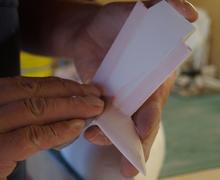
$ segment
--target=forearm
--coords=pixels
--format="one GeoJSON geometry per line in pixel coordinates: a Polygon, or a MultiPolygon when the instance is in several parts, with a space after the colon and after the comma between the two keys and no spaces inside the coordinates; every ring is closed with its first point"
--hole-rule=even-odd
{"type": "Polygon", "coordinates": [[[54,56],[68,56],[69,51],[66,44],[70,45],[69,41],[74,41],[74,37],[76,36],[77,32],[83,25],[87,23],[88,19],[91,19],[95,15],[99,8],[99,5],[91,4],[85,4],[74,2],[59,0],[21,0],[19,9],[21,37],[22,41],[22,48],[27,51],[32,52],[39,54],[54,56]]]}

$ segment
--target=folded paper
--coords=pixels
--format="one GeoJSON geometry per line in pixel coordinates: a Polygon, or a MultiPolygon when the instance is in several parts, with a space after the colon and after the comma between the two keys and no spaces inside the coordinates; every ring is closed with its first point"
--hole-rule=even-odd
{"type": "Polygon", "coordinates": [[[146,174],[144,154],[140,139],[137,134],[131,117],[138,109],[167,78],[175,69],[176,67],[189,57],[191,50],[186,46],[184,42],[189,35],[193,32],[194,28],[190,23],[165,1],[160,2],[148,9],[141,2],[137,2],[135,6],[111,47],[94,77],[93,82],[100,84],[104,88],[106,96],[112,97],[112,102],[108,105],[103,114],[96,119],[93,123],[100,127],[105,134],[125,157],[143,174],[146,174]]]}

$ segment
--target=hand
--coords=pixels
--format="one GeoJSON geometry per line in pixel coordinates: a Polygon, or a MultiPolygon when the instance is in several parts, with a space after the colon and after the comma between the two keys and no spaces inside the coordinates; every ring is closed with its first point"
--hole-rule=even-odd
{"type": "Polygon", "coordinates": [[[15,167],[17,162],[25,159],[29,156],[38,151],[55,147],[71,141],[78,137],[85,124],[85,119],[93,117],[100,114],[103,109],[103,101],[99,99],[100,91],[95,86],[89,85],[81,85],[75,82],[58,78],[51,77],[49,78],[32,78],[16,77],[14,78],[0,78],[0,85],[1,89],[0,94],[0,174],[0,179],[5,179],[12,172],[15,167]]]}
{"type": "MultiPolygon", "coordinates": [[[[91,19],[88,24],[85,25],[77,35],[72,51],[75,58],[75,61],[80,74],[84,81],[88,82],[94,74],[112,43],[114,39],[118,33],[129,14],[134,4],[132,3],[115,3],[102,7],[96,15],[96,16],[91,19]]],[[[150,150],[158,131],[160,123],[162,109],[169,95],[170,90],[175,79],[175,75],[173,74],[142,106],[133,116],[137,131],[142,141],[146,159],[147,160],[149,156],[150,150]]],[[[175,0],[171,0],[168,2],[177,9],[187,19],[191,22],[195,21],[197,18],[197,14],[194,8],[187,1],[175,0]]],[[[85,136],[90,142],[101,145],[106,145],[111,143],[103,134],[98,127],[92,127],[86,131],[85,136]]],[[[126,158],[122,157],[121,164],[121,170],[122,174],[127,177],[135,176],[138,172],[129,162],[126,158]]],[[[153,2],[148,1],[146,4],[147,6],[151,6],[153,2]]]]}
{"type": "MultiPolygon", "coordinates": [[[[66,44],[65,49],[69,52],[69,56],[72,56],[74,59],[79,73],[84,82],[89,82],[95,73],[113,42],[134,6],[134,3],[126,3],[112,3],[105,6],[96,11],[98,12],[89,18],[86,23],[82,25],[74,35],[72,35],[72,41],[70,38],[66,44]]],[[[184,0],[169,0],[169,3],[174,7],[191,22],[195,21],[197,18],[197,13],[191,4],[184,0]]],[[[156,2],[152,0],[150,1],[146,1],[145,3],[147,7],[151,6],[156,2]]]]}
{"type": "MultiPolygon", "coordinates": [[[[94,74],[121,28],[133,7],[135,3],[112,3],[105,6],[101,6],[92,4],[78,4],[69,1],[35,0],[22,0],[20,11],[21,28],[23,44],[27,50],[58,56],[64,56],[70,58],[74,58],[79,73],[84,82],[89,82],[94,74]]],[[[146,160],[149,155],[150,149],[158,130],[162,108],[168,96],[174,80],[176,76],[172,75],[144,104],[133,116],[137,129],[137,131],[142,140],[144,149],[145,150],[146,160]]],[[[174,7],[187,19],[191,22],[195,21],[197,19],[198,15],[194,8],[186,0],[168,0],[170,4],[174,7]]],[[[109,141],[97,127],[88,130],[85,135],[90,141],[96,144],[109,144],[109,141]]],[[[133,176],[137,174],[137,170],[124,158],[122,158],[121,171],[124,176],[133,176]]],[[[149,7],[159,0],[145,1],[146,6],[149,7]]]]}

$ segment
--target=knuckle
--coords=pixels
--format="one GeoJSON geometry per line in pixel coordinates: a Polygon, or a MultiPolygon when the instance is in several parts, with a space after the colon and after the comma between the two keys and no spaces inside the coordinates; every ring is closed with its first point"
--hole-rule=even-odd
{"type": "Polygon", "coordinates": [[[73,85],[74,85],[75,88],[75,82],[65,79],[64,79],[57,77],[50,77],[53,79],[51,80],[55,82],[57,86],[61,88],[63,92],[64,94],[64,92],[68,94],[71,94],[73,85]]]}
{"type": "Polygon", "coordinates": [[[45,131],[47,135],[47,136],[52,137],[57,137],[55,138],[59,137],[59,135],[56,131],[54,127],[51,125],[47,126],[47,128],[45,130],[45,131]]]}
{"type": "Polygon", "coordinates": [[[26,99],[22,102],[24,102],[25,110],[29,112],[35,116],[37,117],[42,116],[45,114],[45,110],[47,109],[48,105],[47,99],[45,98],[29,98],[27,99],[26,99]]]}
{"type": "Polygon", "coordinates": [[[34,125],[30,126],[27,129],[26,127],[26,131],[25,133],[27,142],[38,149],[38,150],[42,150],[43,149],[41,144],[42,134],[41,128],[38,126],[32,126],[34,125]]]}
{"type": "Polygon", "coordinates": [[[52,147],[58,142],[62,140],[59,135],[53,127],[54,126],[46,126],[42,127],[38,126],[32,126],[34,125],[30,126],[29,126],[26,131],[27,142],[33,146],[38,150],[42,150],[47,149],[52,147]]]}
{"type": "Polygon", "coordinates": [[[40,83],[36,80],[38,79],[34,80],[34,81],[27,78],[21,77],[16,77],[15,79],[18,86],[19,87],[22,89],[31,96],[33,96],[37,93],[40,88],[40,83]]]}
{"type": "Polygon", "coordinates": [[[70,87],[70,81],[65,79],[59,78],[56,79],[56,80],[59,84],[64,90],[70,90],[71,85],[70,87]]]}
{"type": "Polygon", "coordinates": [[[34,125],[30,126],[26,128],[26,132],[25,133],[27,142],[36,149],[40,151],[40,150],[44,150],[48,148],[48,139],[49,141],[48,137],[51,138],[51,136],[54,136],[53,132],[49,131],[51,130],[47,128],[43,128],[39,126],[35,126],[34,125]]]}

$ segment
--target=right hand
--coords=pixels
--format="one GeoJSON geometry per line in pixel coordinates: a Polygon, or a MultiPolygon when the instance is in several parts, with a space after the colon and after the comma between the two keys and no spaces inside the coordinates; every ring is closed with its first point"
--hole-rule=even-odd
{"type": "Polygon", "coordinates": [[[100,114],[103,110],[104,102],[98,98],[102,95],[100,92],[94,85],[81,85],[75,82],[58,78],[51,77],[47,78],[32,78],[17,77],[13,78],[0,78],[0,85],[1,89],[0,94],[0,172],[0,179],[3,180],[11,173],[16,166],[17,161],[21,161],[25,159],[29,156],[38,151],[55,147],[71,141],[78,137],[85,124],[85,119],[93,117],[100,114]]]}

